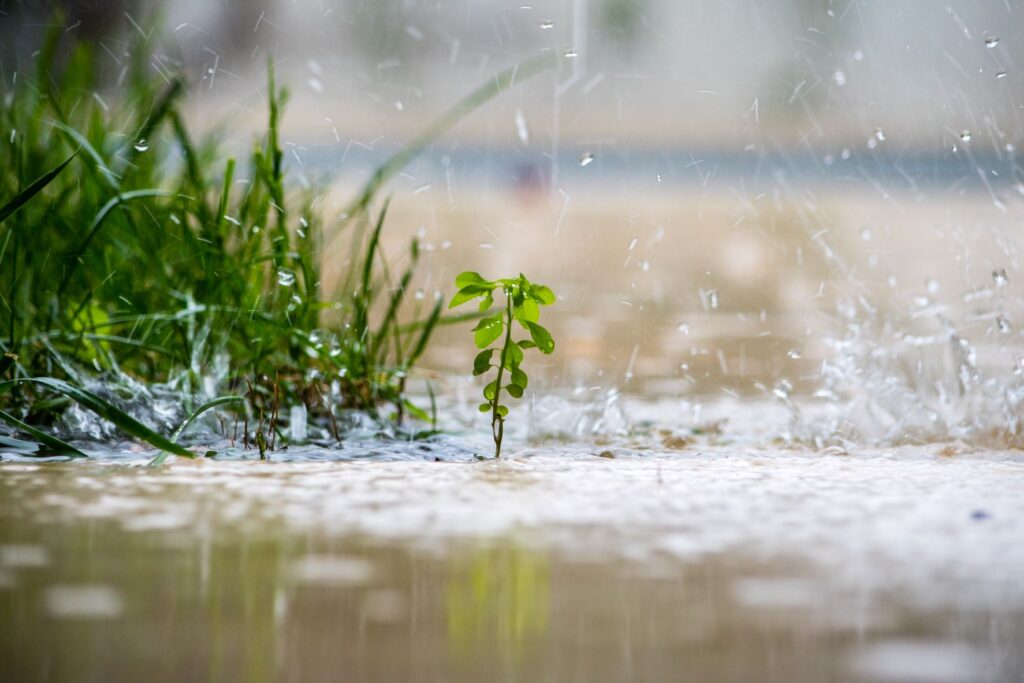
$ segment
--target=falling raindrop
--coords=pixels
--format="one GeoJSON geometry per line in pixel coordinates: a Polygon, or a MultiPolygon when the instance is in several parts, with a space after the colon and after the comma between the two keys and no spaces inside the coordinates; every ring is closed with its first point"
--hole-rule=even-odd
{"type": "Polygon", "coordinates": [[[564,51],[563,55],[565,58],[570,59],[574,58],[578,56],[578,51],[571,49],[564,51]]]}
{"type": "Polygon", "coordinates": [[[141,139],[134,145],[134,149],[139,152],[145,152],[149,149],[149,145],[147,139],[141,139]]]}
{"type": "Polygon", "coordinates": [[[859,50],[857,50],[853,53],[853,57],[855,61],[861,61],[864,59],[864,55],[863,51],[859,50]]]}
{"type": "Polygon", "coordinates": [[[885,141],[886,137],[884,132],[882,128],[877,128],[874,133],[874,137],[879,141],[885,141]]]}
{"type": "Polygon", "coordinates": [[[638,237],[633,237],[635,238],[632,238],[628,246],[628,250],[631,251],[637,246],[638,242],[638,237]]]}
{"type": "Polygon", "coordinates": [[[1004,287],[1008,282],[1008,277],[1006,272],[1004,268],[999,268],[992,271],[992,278],[995,284],[999,287],[1004,287]]]}
{"type": "Polygon", "coordinates": [[[553,21],[548,20],[544,20],[539,22],[540,29],[544,30],[548,30],[552,29],[555,25],[553,21]]]}
{"type": "Polygon", "coordinates": [[[861,239],[865,241],[869,241],[872,237],[872,232],[869,227],[865,227],[861,229],[860,234],[861,239]]]}
{"type": "Polygon", "coordinates": [[[972,135],[969,130],[963,130],[960,134],[960,140],[966,143],[971,141],[972,135]]]}
{"type": "Polygon", "coordinates": [[[1010,322],[1006,318],[1002,316],[998,316],[996,319],[996,323],[998,328],[1001,333],[1006,334],[1010,333],[1012,329],[1010,322]]]}
{"type": "Polygon", "coordinates": [[[676,330],[681,333],[688,335],[689,333],[689,327],[687,323],[682,323],[677,326],[676,330]]]}
{"type": "Polygon", "coordinates": [[[846,78],[845,73],[841,70],[836,70],[833,75],[833,80],[836,85],[840,87],[845,86],[846,82],[846,78]]]}
{"type": "Polygon", "coordinates": [[[592,163],[595,159],[595,155],[591,152],[587,151],[580,155],[579,160],[579,164],[581,167],[585,167],[592,163]]]}
{"type": "Polygon", "coordinates": [[[1007,73],[1005,70],[1001,70],[996,73],[996,78],[999,79],[1003,79],[1007,77],[1007,73]]]}
{"type": "Polygon", "coordinates": [[[926,283],[926,290],[929,294],[933,295],[937,294],[940,288],[938,281],[934,279],[929,279],[926,283]]]}
{"type": "Polygon", "coordinates": [[[521,143],[525,145],[529,143],[529,131],[525,117],[521,109],[517,109],[515,113],[515,124],[518,137],[521,143]]]}
{"type": "Polygon", "coordinates": [[[277,281],[280,286],[289,287],[294,285],[296,277],[294,272],[283,268],[277,270],[277,281]]]}
{"type": "Polygon", "coordinates": [[[990,49],[995,47],[999,44],[1000,40],[999,36],[990,36],[986,37],[984,42],[986,47],[990,49]]]}
{"type": "Polygon", "coordinates": [[[802,358],[802,352],[796,349],[788,351],[787,356],[791,359],[798,360],[802,358]]]}
{"type": "Polygon", "coordinates": [[[642,260],[639,264],[639,268],[644,272],[649,272],[650,268],[650,262],[646,260],[642,260]]]}

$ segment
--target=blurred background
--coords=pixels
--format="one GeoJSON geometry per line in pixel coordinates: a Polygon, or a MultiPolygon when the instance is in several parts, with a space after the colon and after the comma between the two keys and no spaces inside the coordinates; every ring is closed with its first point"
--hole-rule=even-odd
{"type": "MultiPolygon", "coordinates": [[[[179,0],[175,2],[81,0],[62,3],[70,30],[87,35],[102,49],[110,94],[116,94],[132,39],[157,40],[156,73],[182,70],[190,76],[192,125],[222,135],[229,146],[247,147],[265,120],[265,68],[270,59],[293,95],[284,120],[289,165],[298,180],[323,183],[328,223],[327,278],[345,272],[348,247],[338,214],[372,170],[465,94],[502,70],[548,49],[560,55],[560,66],[517,86],[468,116],[394,180],[388,239],[397,259],[412,235],[421,235],[429,253],[417,296],[451,295],[453,275],[468,269],[495,278],[522,272],[555,288],[562,301],[549,312],[560,350],[550,359],[545,382],[585,393],[614,386],[647,394],[817,395],[831,397],[909,389],[939,398],[1014,377],[1021,370],[1019,325],[1024,322],[1018,275],[1024,187],[1021,165],[1024,9],[1009,0],[534,0],[179,0]]],[[[28,68],[55,3],[0,1],[0,75],[7,84],[28,68]]],[[[426,365],[441,370],[467,368],[473,351],[464,325],[445,330],[426,365]]]]}

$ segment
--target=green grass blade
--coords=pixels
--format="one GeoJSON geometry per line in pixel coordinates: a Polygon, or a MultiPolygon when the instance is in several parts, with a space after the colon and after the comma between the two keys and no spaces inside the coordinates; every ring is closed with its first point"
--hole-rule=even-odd
{"type": "Polygon", "coordinates": [[[193,422],[204,413],[211,409],[225,404],[244,400],[243,396],[232,395],[234,396],[218,397],[204,404],[191,413],[174,432],[170,439],[176,443],[178,439],[193,422]]]}
{"type": "Polygon", "coordinates": [[[469,114],[493,98],[517,84],[557,65],[559,57],[553,52],[544,52],[500,73],[470,93],[448,110],[411,141],[409,145],[395,154],[377,169],[345,212],[350,216],[366,209],[379,188],[438,138],[469,114]]]}
{"type": "Polygon", "coordinates": [[[17,384],[23,382],[27,382],[39,385],[61,394],[73,400],[109,421],[128,434],[145,442],[156,448],[181,456],[194,458],[195,454],[169,440],[93,393],[87,390],[57,379],[45,377],[36,377],[0,382],[0,394],[4,393],[17,384]]]}
{"type": "Polygon", "coordinates": [[[32,183],[24,190],[7,203],[0,208],[0,223],[1,223],[25,204],[33,197],[40,192],[61,173],[68,164],[78,155],[77,151],[56,167],[43,175],[32,183]]]}
{"type": "Polygon", "coordinates": [[[120,179],[106,164],[101,156],[85,136],[76,130],[62,123],[54,121],[52,125],[69,137],[73,141],[91,157],[101,173],[115,190],[120,188],[120,179]]]}
{"type": "Polygon", "coordinates": [[[107,217],[114,208],[125,202],[148,197],[162,197],[173,196],[173,192],[153,188],[155,189],[143,189],[126,192],[117,195],[108,201],[100,210],[95,217],[84,240],[76,251],[72,255],[58,291],[58,298],[62,295],[71,279],[81,258],[86,252],[93,239],[99,231],[107,217]]]}
{"type": "Polygon", "coordinates": [[[86,454],[67,443],[57,438],[47,434],[19,420],[15,417],[3,411],[0,411],[0,419],[14,427],[20,431],[29,435],[39,443],[47,447],[52,454],[63,455],[67,455],[73,457],[88,457],[86,454]]]}
{"type": "Polygon", "coordinates": [[[444,303],[443,297],[438,297],[429,317],[424,322],[417,342],[413,350],[406,360],[406,366],[412,368],[425,351],[431,335],[440,318],[444,303]]]}

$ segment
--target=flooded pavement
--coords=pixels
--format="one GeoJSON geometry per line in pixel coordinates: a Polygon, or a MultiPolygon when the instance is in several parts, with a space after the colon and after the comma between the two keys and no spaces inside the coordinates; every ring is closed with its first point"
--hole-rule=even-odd
{"type": "MultiPolygon", "coordinates": [[[[402,460],[381,460],[342,449],[294,449],[285,462],[210,459],[146,469],[142,453],[105,461],[58,463],[20,461],[0,463],[0,657],[8,680],[700,680],[1017,681],[1024,668],[1024,454],[955,444],[809,450],[771,438],[781,413],[749,403],[716,407],[733,417],[731,428],[713,420],[700,429],[639,428],[570,448],[543,434],[536,414],[508,461],[478,461],[464,456],[486,445],[458,435],[402,460]]],[[[678,406],[664,403],[631,408],[655,417],[673,415],[678,406]]]]}

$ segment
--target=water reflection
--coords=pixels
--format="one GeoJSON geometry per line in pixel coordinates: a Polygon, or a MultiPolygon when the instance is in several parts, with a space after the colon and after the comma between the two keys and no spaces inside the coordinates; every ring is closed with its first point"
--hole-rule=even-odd
{"type": "Polygon", "coordinates": [[[115,465],[0,465],[0,671],[4,680],[565,680],[942,680],[1018,680],[1024,669],[1024,587],[1019,549],[1020,461],[1008,455],[929,454],[923,449],[887,454],[737,456],[737,448],[696,443],[709,454],[690,451],[660,456],[615,445],[609,457],[534,454],[511,463],[178,463],[158,471],[115,465]],[[161,515],[182,523],[136,525],[133,521],[161,515]]]}
{"type": "Polygon", "coordinates": [[[454,556],[451,562],[451,575],[446,592],[447,627],[450,646],[455,657],[460,660],[498,659],[503,670],[519,671],[525,658],[535,652],[547,634],[550,604],[550,579],[548,558],[542,554],[507,542],[454,556]]]}

